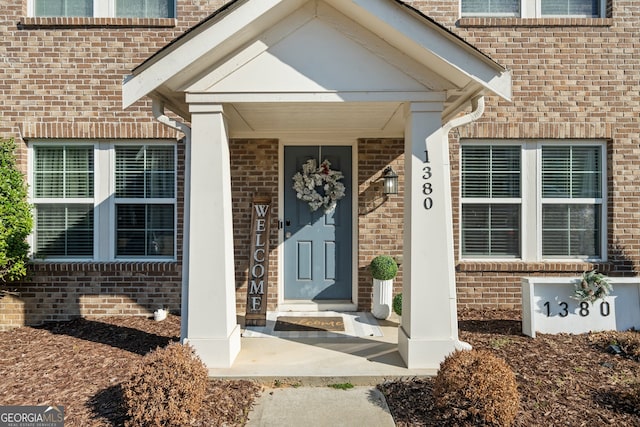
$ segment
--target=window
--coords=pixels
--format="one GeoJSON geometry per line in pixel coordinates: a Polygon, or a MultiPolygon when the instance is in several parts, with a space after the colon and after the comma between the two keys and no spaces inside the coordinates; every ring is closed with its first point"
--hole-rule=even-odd
{"type": "Polygon", "coordinates": [[[600,0],[541,0],[541,16],[566,16],[589,17],[600,17],[600,0]]]}
{"type": "Polygon", "coordinates": [[[520,16],[520,0],[462,0],[462,16],[520,16]]]}
{"type": "Polygon", "coordinates": [[[466,17],[477,16],[507,17],[511,16],[526,18],[555,17],[606,17],[606,0],[461,0],[461,16],[466,17]]]}
{"type": "Polygon", "coordinates": [[[88,17],[93,16],[93,0],[35,0],[34,16],[48,17],[63,16],[71,16],[88,17]]]}
{"type": "Polygon", "coordinates": [[[546,258],[558,257],[601,258],[600,241],[602,202],[602,169],[600,148],[591,146],[572,146],[566,147],[542,146],[542,255],[546,258]]]}
{"type": "Polygon", "coordinates": [[[116,146],[115,151],[116,158],[115,176],[116,190],[115,195],[116,219],[116,257],[127,256],[173,256],[174,241],[175,160],[173,147],[127,146],[116,146]]]}
{"type": "Polygon", "coordinates": [[[57,147],[36,147],[34,154],[34,168],[33,189],[35,212],[35,252],[37,257],[65,257],[92,258],[94,247],[93,225],[94,221],[93,209],[94,201],[94,168],[93,147],[79,146],[61,146],[57,147]]]}
{"type": "Polygon", "coordinates": [[[171,144],[96,144],[71,143],[60,145],[37,143],[32,146],[32,174],[31,183],[35,222],[32,246],[35,258],[58,260],[72,259],[91,260],[139,259],[175,259],[176,163],[175,147],[171,144]]]}
{"type": "Polygon", "coordinates": [[[462,224],[461,231],[463,256],[480,257],[520,257],[520,247],[521,161],[520,146],[462,146],[462,224]]]}
{"type": "Polygon", "coordinates": [[[150,18],[175,18],[175,0],[29,0],[29,16],[54,17],[62,16],[83,17],[127,17],[150,18]]]}
{"type": "Polygon", "coordinates": [[[174,18],[174,5],[173,0],[116,0],[116,16],[121,17],[142,17],[146,18],[165,17],[174,18]]]}
{"type": "Polygon", "coordinates": [[[606,256],[605,185],[604,145],[594,142],[578,142],[562,143],[543,141],[524,142],[518,145],[479,141],[463,143],[461,153],[461,220],[460,224],[461,254],[463,258],[515,258],[531,261],[546,259],[569,259],[604,260],[606,256]]]}

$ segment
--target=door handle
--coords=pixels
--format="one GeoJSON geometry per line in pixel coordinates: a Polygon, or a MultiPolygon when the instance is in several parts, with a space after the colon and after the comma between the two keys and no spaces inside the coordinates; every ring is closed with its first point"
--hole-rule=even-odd
{"type": "Polygon", "coordinates": [[[287,226],[290,226],[291,224],[291,222],[288,218],[285,222],[286,227],[287,226]]]}

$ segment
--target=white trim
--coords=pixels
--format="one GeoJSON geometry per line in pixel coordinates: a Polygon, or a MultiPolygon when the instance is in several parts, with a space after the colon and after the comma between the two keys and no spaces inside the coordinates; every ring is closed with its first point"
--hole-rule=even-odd
{"type": "Polygon", "coordinates": [[[327,146],[350,146],[352,150],[352,268],[352,301],[302,302],[297,300],[293,301],[284,300],[284,228],[278,229],[278,278],[277,282],[278,296],[278,311],[325,311],[329,310],[342,311],[356,311],[358,304],[358,257],[359,251],[358,228],[358,186],[357,182],[358,172],[358,140],[350,135],[334,134],[311,134],[307,135],[297,134],[287,135],[285,132],[279,140],[278,157],[278,198],[279,214],[278,223],[284,220],[284,147],[289,145],[306,146],[322,145],[327,146]]]}

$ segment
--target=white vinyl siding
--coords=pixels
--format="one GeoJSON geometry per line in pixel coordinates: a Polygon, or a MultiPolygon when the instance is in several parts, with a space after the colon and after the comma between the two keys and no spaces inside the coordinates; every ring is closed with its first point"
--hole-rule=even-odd
{"type": "Polygon", "coordinates": [[[606,0],[461,0],[460,9],[462,17],[481,17],[485,16],[494,17],[513,17],[530,18],[553,17],[583,17],[587,18],[596,17],[606,17],[606,0]]]}
{"type": "Polygon", "coordinates": [[[513,258],[527,261],[554,260],[581,260],[606,261],[606,168],[603,143],[584,141],[536,141],[500,143],[495,141],[464,142],[461,151],[461,185],[460,252],[463,259],[480,259],[487,258],[506,259],[513,258]]]}

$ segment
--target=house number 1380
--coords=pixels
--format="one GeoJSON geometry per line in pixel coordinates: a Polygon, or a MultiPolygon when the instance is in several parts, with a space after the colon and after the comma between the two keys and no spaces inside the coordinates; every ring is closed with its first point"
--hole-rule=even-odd
{"type": "Polygon", "coordinates": [[[428,164],[430,163],[429,158],[429,154],[428,150],[425,150],[425,165],[423,168],[423,174],[422,176],[423,180],[422,191],[425,197],[423,203],[425,210],[430,210],[433,206],[433,200],[430,196],[433,192],[433,187],[430,181],[433,175],[431,168],[428,164]]]}

